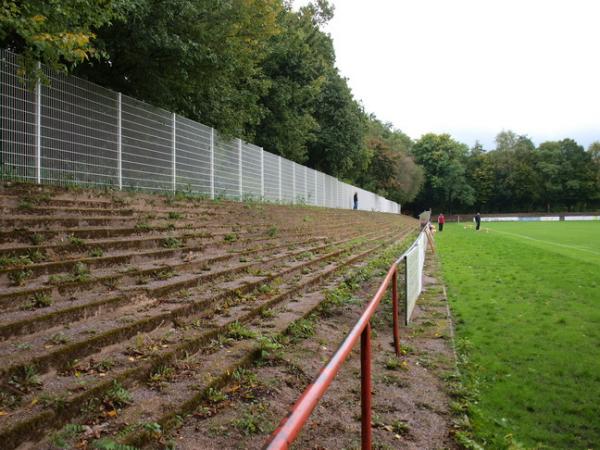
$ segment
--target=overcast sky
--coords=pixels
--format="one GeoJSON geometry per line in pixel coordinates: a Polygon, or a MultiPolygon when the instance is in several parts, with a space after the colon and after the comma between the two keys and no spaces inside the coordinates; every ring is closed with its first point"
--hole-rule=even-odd
{"type": "MultiPolygon", "coordinates": [[[[449,133],[457,139],[470,145],[478,138],[486,149],[494,148],[494,136],[504,128],[528,135],[538,144],[543,141],[571,137],[586,147],[600,137],[600,0],[531,0],[329,0],[335,7],[335,16],[325,29],[333,37],[340,73],[347,78],[355,96],[370,112],[416,139],[426,132],[449,133]]],[[[308,0],[294,0],[296,7],[308,0]]]]}

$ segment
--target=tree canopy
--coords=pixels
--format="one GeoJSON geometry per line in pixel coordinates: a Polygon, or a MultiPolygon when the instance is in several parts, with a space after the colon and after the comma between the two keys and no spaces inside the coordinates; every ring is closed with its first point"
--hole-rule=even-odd
{"type": "Polygon", "coordinates": [[[37,60],[63,72],[69,72],[216,128],[224,136],[245,138],[269,151],[330,174],[404,204],[415,211],[428,208],[450,212],[473,211],[523,211],[596,208],[600,206],[600,141],[586,150],[571,139],[541,143],[537,148],[528,137],[505,129],[496,136],[496,148],[486,152],[478,143],[470,149],[447,134],[426,134],[416,141],[365,111],[336,67],[333,40],[322,28],[333,16],[334,10],[327,0],[316,0],[296,11],[284,0],[104,0],[100,2],[87,0],[0,0],[0,46],[24,55],[23,72],[35,77],[37,60]]]}

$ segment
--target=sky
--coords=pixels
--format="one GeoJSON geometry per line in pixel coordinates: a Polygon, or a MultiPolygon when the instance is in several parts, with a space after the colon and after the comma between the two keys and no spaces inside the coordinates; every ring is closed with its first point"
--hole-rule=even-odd
{"type": "MultiPolygon", "coordinates": [[[[451,134],[454,138],[471,146],[478,139],[487,150],[494,148],[494,136],[503,129],[530,136],[535,144],[570,137],[586,147],[592,142],[600,139],[600,37],[598,25],[600,1],[596,0],[501,0],[329,0],[335,7],[335,18],[323,29],[332,36],[337,56],[336,65],[349,84],[355,96],[369,112],[415,139],[428,132],[451,134]]],[[[294,0],[294,8],[306,4],[309,0],[294,0]]]]}

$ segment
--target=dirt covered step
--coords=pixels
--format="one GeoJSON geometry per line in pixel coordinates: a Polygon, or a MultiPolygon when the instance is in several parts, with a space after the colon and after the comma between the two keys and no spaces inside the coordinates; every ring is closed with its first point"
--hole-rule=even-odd
{"type": "Polygon", "coordinates": [[[45,247],[41,246],[30,249],[19,256],[0,256],[0,285],[17,286],[28,284],[37,277],[70,272],[78,265],[84,264],[90,270],[110,266],[164,259],[191,252],[201,252],[209,248],[228,247],[228,251],[235,248],[233,244],[246,243],[260,244],[266,241],[280,240],[298,235],[298,231],[285,230],[281,232],[273,233],[264,232],[210,233],[202,232],[198,233],[170,234],[160,238],[151,238],[132,240],[121,245],[122,241],[85,241],[71,236],[67,244],[45,247]],[[104,249],[116,249],[105,255],[104,249]],[[57,250],[68,254],[56,254],[57,250]],[[146,249],[135,243],[146,245],[146,249]]]}
{"type": "MultiPolygon", "coordinates": [[[[9,287],[0,294],[0,305],[16,305],[37,295],[50,295],[54,297],[58,294],[62,296],[74,294],[84,288],[88,289],[102,285],[107,287],[111,290],[117,287],[123,278],[141,277],[145,276],[152,277],[154,273],[165,269],[182,271],[188,268],[192,270],[199,268],[203,270],[208,263],[215,262],[199,260],[199,256],[207,257],[207,252],[213,256],[222,246],[217,244],[213,247],[207,245],[202,253],[187,252],[182,260],[168,260],[156,261],[144,270],[142,265],[138,264],[134,267],[124,267],[120,269],[96,271],[92,277],[86,265],[75,265],[73,273],[34,280],[26,280],[32,274],[25,272],[23,282],[29,281],[24,287],[9,287]]],[[[277,245],[286,246],[294,245],[294,242],[286,243],[286,237],[278,237],[277,239],[260,241],[240,241],[239,248],[235,242],[230,242],[231,246],[225,250],[225,254],[220,255],[216,260],[223,260],[234,258],[238,248],[244,249],[249,255],[262,249],[267,250],[277,245]],[[252,245],[243,245],[248,243],[252,245]]],[[[290,235],[289,239],[302,241],[303,235],[290,235]]],[[[338,234],[341,236],[350,235],[351,231],[338,234]]],[[[318,236],[310,240],[325,238],[318,236]]]]}
{"type": "MultiPolygon", "coordinates": [[[[5,314],[0,329],[0,337],[16,336],[51,327],[62,320],[73,320],[95,314],[101,310],[113,309],[138,293],[155,296],[223,277],[250,270],[254,267],[263,266],[265,257],[283,259],[290,255],[284,252],[292,246],[303,245],[308,246],[318,244],[318,249],[326,249],[333,244],[322,244],[323,239],[313,238],[277,245],[268,245],[238,252],[227,252],[197,259],[193,257],[187,262],[176,261],[162,261],[160,265],[141,266],[126,268],[119,273],[111,271],[104,274],[96,273],[94,279],[88,278],[89,272],[84,272],[70,275],[73,279],[65,280],[60,286],[47,286],[43,284],[17,293],[12,293],[12,297],[2,299],[12,306],[17,299],[21,299],[21,306],[18,312],[5,314]],[[112,295],[106,295],[106,286],[117,291],[112,295]],[[83,287],[85,293],[80,300],[76,292],[81,292],[83,287]],[[11,322],[11,317],[24,317],[11,322]],[[283,251],[283,255],[274,255],[283,251]],[[233,267],[228,261],[234,261],[233,267]]],[[[310,250],[317,251],[312,247],[306,247],[310,250]]]]}
{"type": "MultiPolygon", "coordinates": [[[[235,281],[233,286],[226,286],[225,290],[213,289],[207,291],[201,287],[199,298],[188,292],[188,296],[175,296],[174,301],[157,301],[150,295],[143,295],[148,307],[142,313],[134,311],[132,320],[125,318],[127,311],[116,311],[113,317],[106,314],[100,318],[92,317],[89,322],[83,322],[83,328],[73,323],[57,333],[58,329],[49,329],[45,332],[20,339],[16,338],[6,342],[1,351],[3,359],[13,359],[13,364],[2,370],[2,378],[6,380],[20,373],[29,365],[35,365],[38,371],[44,371],[53,366],[65,364],[74,358],[80,357],[95,351],[98,347],[117,342],[140,331],[148,331],[167,321],[171,321],[195,314],[216,302],[220,298],[225,299],[232,295],[238,295],[261,284],[289,274],[327,261],[345,253],[349,253],[358,246],[368,245],[376,240],[357,242],[321,255],[307,261],[288,261],[288,266],[278,267],[277,271],[264,278],[244,280],[240,283],[235,281]],[[56,344],[56,351],[48,351],[56,344]],[[86,323],[91,333],[86,332],[86,323]],[[78,340],[70,340],[76,336],[78,340]],[[116,322],[120,327],[115,328],[116,322]]],[[[289,259],[289,254],[282,257],[271,257],[268,263],[274,265],[278,260],[289,259]]],[[[198,284],[196,280],[194,284],[178,285],[179,289],[192,287],[198,284]]],[[[306,248],[296,252],[300,255],[307,254],[306,248]]],[[[163,288],[159,286],[159,290],[164,292],[163,288]]],[[[58,324],[65,322],[59,319],[58,324]]],[[[125,309],[130,304],[125,303],[125,309]]]]}
{"type": "MultiPolygon", "coordinates": [[[[114,382],[116,378],[122,383],[128,384],[152,375],[153,366],[161,362],[172,361],[177,354],[182,356],[198,349],[193,349],[194,345],[206,344],[211,333],[205,330],[213,327],[199,322],[193,322],[191,327],[182,327],[183,330],[189,333],[195,333],[196,337],[180,338],[185,341],[175,351],[169,343],[151,346],[154,351],[150,361],[144,355],[128,356],[127,361],[132,357],[136,363],[143,363],[143,368],[131,369],[122,369],[126,372],[119,372],[117,366],[103,377],[96,375],[96,379],[101,379],[100,383],[108,390],[115,386],[114,382]],[[113,380],[106,380],[107,376],[113,376],[113,380]]],[[[377,247],[372,247],[362,253],[352,255],[330,267],[326,267],[310,275],[303,275],[313,280],[293,280],[287,285],[290,289],[271,298],[267,296],[264,303],[257,298],[251,300],[252,304],[260,303],[260,306],[246,310],[245,305],[238,302],[237,306],[232,305],[228,310],[223,312],[224,321],[223,325],[217,333],[212,332],[215,337],[227,331],[236,322],[243,323],[248,321],[277,304],[290,298],[294,290],[299,293],[311,285],[318,285],[325,277],[330,276],[342,267],[368,255],[377,247]],[[246,314],[241,316],[237,314],[246,314]]],[[[78,396],[74,394],[69,406],[64,405],[61,409],[64,418],[64,411],[70,410],[72,406],[79,405],[93,399],[87,394],[91,392],[99,394],[98,386],[93,386],[92,390],[78,396]]],[[[12,436],[18,435],[19,426],[15,425],[2,434],[8,439],[12,436]]],[[[41,412],[46,424],[53,422],[54,413],[49,414],[46,410],[45,415],[41,412]]],[[[215,322],[217,315],[210,317],[211,322],[215,322]]],[[[79,377],[88,376],[80,373],[79,377]]],[[[141,346],[145,345],[140,340],[141,346]]]]}

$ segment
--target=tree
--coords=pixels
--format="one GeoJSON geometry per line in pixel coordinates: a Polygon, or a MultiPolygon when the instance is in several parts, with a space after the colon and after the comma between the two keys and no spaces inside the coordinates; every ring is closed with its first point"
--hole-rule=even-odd
{"type": "Polygon", "coordinates": [[[309,164],[316,169],[320,170],[335,176],[353,180],[357,179],[357,174],[367,169],[369,162],[369,154],[363,142],[366,131],[366,118],[360,106],[354,99],[345,79],[340,76],[336,70],[330,70],[320,94],[316,100],[314,116],[319,126],[315,134],[315,140],[308,145],[309,155],[309,164]]]}
{"type": "Polygon", "coordinates": [[[262,65],[267,55],[270,39],[281,31],[276,20],[282,8],[280,0],[232,0],[225,2],[214,0],[173,0],[166,6],[162,0],[139,0],[139,6],[129,12],[125,21],[107,25],[98,31],[98,43],[110,56],[109,60],[93,61],[77,69],[78,74],[93,81],[214,127],[226,135],[252,137],[243,133],[261,121],[266,113],[260,99],[271,83],[263,72],[262,65]]]}
{"type": "Polygon", "coordinates": [[[36,69],[38,60],[55,70],[67,72],[77,65],[93,58],[99,59],[106,58],[107,54],[99,49],[96,42],[96,30],[103,26],[123,20],[128,12],[137,8],[137,0],[107,0],[103,1],[83,0],[72,0],[67,2],[58,0],[3,0],[0,4],[0,46],[23,55],[22,72],[35,78],[42,75],[36,69]]]}
{"type": "Polygon", "coordinates": [[[304,163],[308,158],[308,144],[316,140],[319,123],[314,114],[329,74],[333,70],[335,58],[332,39],[318,28],[331,17],[331,10],[326,2],[321,2],[317,5],[310,4],[296,13],[288,7],[279,12],[277,22],[281,32],[273,36],[270,40],[267,54],[263,64],[263,71],[270,84],[259,100],[265,112],[264,116],[256,126],[250,127],[258,145],[299,163],[304,163]]]}
{"type": "Polygon", "coordinates": [[[421,164],[425,171],[425,189],[416,201],[420,207],[427,209],[431,207],[439,208],[450,212],[456,208],[472,205],[475,201],[475,191],[468,183],[466,176],[466,161],[469,147],[454,140],[447,134],[438,135],[431,133],[423,135],[414,145],[412,151],[417,163],[421,164]]]}

